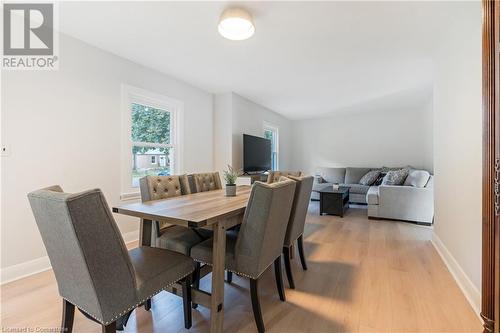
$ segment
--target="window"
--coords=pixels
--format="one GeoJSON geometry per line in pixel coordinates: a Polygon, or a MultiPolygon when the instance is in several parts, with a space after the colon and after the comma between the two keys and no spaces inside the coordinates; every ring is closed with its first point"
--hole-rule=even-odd
{"type": "Polygon", "coordinates": [[[270,140],[271,142],[271,166],[272,170],[278,170],[279,168],[279,157],[278,150],[279,148],[278,129],[277,127],[270,124],[265,123],[264,126],[264,136],[265,138],[270,140]]]}
{"type": "Polygon", "coordinates": [[[148,175],[168,175],[179,173],[181,169],[180,160],[180,120],[182,113],[182,103],[178,101],[140,89],[127,86],[123,86],[123,109],[124,115],[123,128],[124,136],[122,186],[122,199],[134,198],[139,196],[139,179],[148,175]]]}

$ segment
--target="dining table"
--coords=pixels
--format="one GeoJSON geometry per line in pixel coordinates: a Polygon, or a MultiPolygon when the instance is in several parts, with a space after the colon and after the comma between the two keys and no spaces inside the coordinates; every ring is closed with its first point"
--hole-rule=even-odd
{"type": "MultiPolygon", "coordinates": [[[[120,205],[112,208],[112,212],[139,218],[140,223],[139,246],[153,246],[151,234],[153,226],[153,221],[165,222],[171,225],[176,225],[188,228],[199,229],[213,229],[213,255],[211,267],[207,265],[203,266],[201,276],[206,275],[211,272],[211,291],[207,292],[194,288],[192,290],[192,302],[210,308],[210,332],[215,333],[223,332],[224,308],[224,283],[226,240],[226,230],[241,223],[251,192],[251,186],[237,186],[236,196],[226,196],[224,189],[202,192],[145,202],[137,202],[120,205]]],[[[182,289],[180,284],[175,284],[166,291],[182,296],[182,289]]]]}

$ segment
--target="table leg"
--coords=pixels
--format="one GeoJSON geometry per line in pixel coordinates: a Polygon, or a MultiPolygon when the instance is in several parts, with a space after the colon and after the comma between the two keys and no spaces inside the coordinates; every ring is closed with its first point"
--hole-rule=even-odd
{"type": "Polygon", "coordinates": [[[225,254],[226,240],[225,227],[221,220],[213,226],[213,256],[212,279],[211,310],[211,333],[219,333],[223,332],[224,304],[224,282],[225,260],[225,254]]]}
{"type": "Polygon", "coordinates": [[[153,221],[145,219],[141,219],[140,226],[139,245],[142,246],[151,246],[152,223],[152,222],[153,221]]]}
{"type": "Polygon", "coordinates": [[[321,192],[320,195],[320,202],[319,215],[321,216],[323,212],[323,196],[321,192]]]}

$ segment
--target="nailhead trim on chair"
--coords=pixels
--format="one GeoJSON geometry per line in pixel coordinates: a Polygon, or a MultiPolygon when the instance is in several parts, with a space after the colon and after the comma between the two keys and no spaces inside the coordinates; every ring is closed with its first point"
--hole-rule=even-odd
{"type": "Polygon", "coordinates": [[[164,290],[174,284],[181,280],[187,276],[192,274],[192,272],[189,273],[184,275],[180,277],[176,280],[164,286],[149,296],[140,301],[134,305],[130,306],[129,308],[114,316],[111,320],[104,323],[103,322],[102,317],[101,319],[96,316],[97,315],[92,314],[88,311],[76,305],[76,303],[71,301],[72,300],[66,299],[66,300],[73,304],[90,316],[99,322],[103,325],[107,325],[115,321],[126,313],[136,308],[147,300],[164,290]]]}
{"type": "MultiPolygon", "coordinates": [[[[257,277],[251,276],[247,274],[236,271],[235,270],[225,269],[226,270],[234,273],[251,279],[257,279],[262,275],[264,271],[272,265],[272,263],[266,267],[262,272],[259,273],[257,277]]],[[[200,260],[194,259],[197,262],[211,266],[214,266],[210,263],[208,263],[200,260]]]]}

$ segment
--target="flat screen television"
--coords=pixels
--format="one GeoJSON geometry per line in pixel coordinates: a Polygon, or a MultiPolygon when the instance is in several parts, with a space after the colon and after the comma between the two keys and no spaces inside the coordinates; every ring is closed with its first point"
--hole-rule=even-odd
{"type": "Polygon", "coordinates": [[[267,171],[271,169],[271,140],[260,137],[244,134],[243,135],[243,150],[244,152],[243,171],[247,173],[250,172],[260,172],[267,171]]]}

